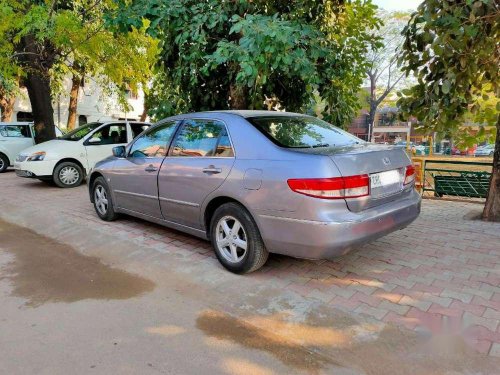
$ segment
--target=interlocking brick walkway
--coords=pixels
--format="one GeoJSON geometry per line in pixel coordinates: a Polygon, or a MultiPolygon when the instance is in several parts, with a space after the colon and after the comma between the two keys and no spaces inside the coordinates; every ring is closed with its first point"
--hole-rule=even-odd
{"type": "MultiPolygon", "coordinates": [[[[480,212],[481,206],[471,203],[425,200],[420,218],[409,227],[369,244],[333,261],[308,261],[273,255],[262,270],[247,276],[260,281],[260,285],[276,287],[325,303],[349,313],[362,315],[378,321],[393,323],[423,333],[451,333],[463,335],[468,343],[481,352],[500,357],[500,224],[487,223],[467,218],[471,212],[480,212]]],[[[45,212],[49,223],[51,217],[64,216],[94,227],[102,227],[120,236],[125,236],[163,252],[173,248],[185,252],[190,259],[201,261],[214,256],[208,243],[175,231],[166,230],[158,226],[130,218],[111,223],[104,223],[97,218],[88,200],[86,186],[68,190],[51,187],[35,181],[20,179],[10,172],[0,176],[0,202],[17,202],[21,205],[32,205],[34,210],[45,212]]]]}

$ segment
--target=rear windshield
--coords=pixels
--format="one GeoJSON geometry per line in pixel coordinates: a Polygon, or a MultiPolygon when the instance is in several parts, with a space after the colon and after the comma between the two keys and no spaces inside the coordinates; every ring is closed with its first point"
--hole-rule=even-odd
{"type": "Polygon", "coordinates": [[[94,122],[96,123],[90,123],[82,126],[70,132],[59,138],[60,139],[72,141],[78,141],[85,137],[85,136],[98,127],[102,125],[102,123],[94,122]]]}
{"type": "Polygon", "coordinates": [[[279,146],[289,148],[312,148],[342,146],[365,142],[360,139],[322,120],[313,117],[293,116],[270,116],[268,117],[259,117],[247,118],[247,120],[279,146]]]}

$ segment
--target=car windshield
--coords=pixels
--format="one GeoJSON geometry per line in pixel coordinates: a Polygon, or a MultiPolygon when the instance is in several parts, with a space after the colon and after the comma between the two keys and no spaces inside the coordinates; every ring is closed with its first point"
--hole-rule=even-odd
{"type": "Polygon", "coordinates": [[[326,122],[313,117],[299,116],[270,116],[268,117],[255,117],[246,119],[278,146],[289,148],[312,148],[342,146],[365,142],[362,140],[326,122]]]}
{"type": "Polygon", "coordinates": [[[78,141],[85,137],[87,135],[92,131],[102,125],[102,123],[96,122],[94,123],[89,123],[74,130],[70,132],[59,138],[59,139],[73,141],[78,141]]]}

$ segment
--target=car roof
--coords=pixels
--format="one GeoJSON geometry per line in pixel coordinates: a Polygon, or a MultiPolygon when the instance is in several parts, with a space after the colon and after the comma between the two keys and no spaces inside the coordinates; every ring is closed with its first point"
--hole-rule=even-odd
{"type": "Polygon", "coordinates": [[[150,125],[150,123],[138,121],[132,120],[106,120],[104,121],[95,121],[95,123],[107,124],[110,123],[134,123],[139,124],[150,125]]]}
{"type": "Polygon", "coordinates": [[[290,112],[285,112],[265,110],[218,110],[216,111],[205,111],[192,113],[180,114],[175,117],[182,116],[200,116],[204,114],[230,114],[237,115],[244,118],[261,117],[273,116],[274,117],[283,117],[298,116],[305,117],[309,115],[290,112]]]}

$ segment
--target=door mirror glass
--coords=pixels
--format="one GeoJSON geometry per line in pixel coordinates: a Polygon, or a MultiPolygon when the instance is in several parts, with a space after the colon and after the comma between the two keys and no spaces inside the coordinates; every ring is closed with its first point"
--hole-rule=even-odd
{"type": "Polygon", "coordinates": [[[124,158],[126,154],[126,150],[125,146],[117,146],[112,148],[113,156],[114,156],[118,158],[124,158]]]}

